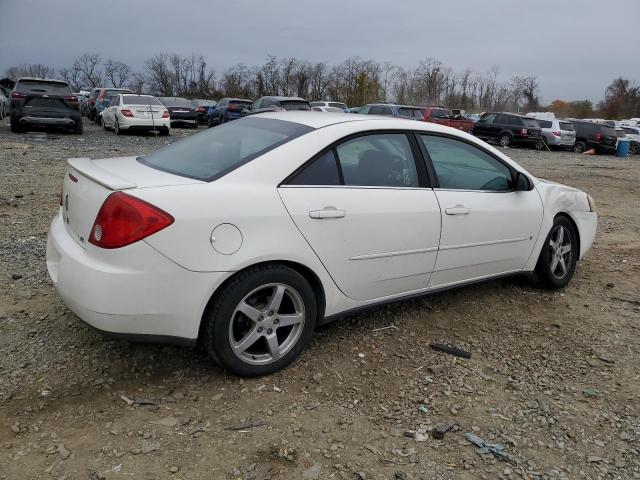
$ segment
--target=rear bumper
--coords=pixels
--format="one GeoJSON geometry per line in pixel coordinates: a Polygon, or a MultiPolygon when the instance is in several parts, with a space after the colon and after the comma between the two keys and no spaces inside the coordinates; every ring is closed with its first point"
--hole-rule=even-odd
{"type": "Polygon", "coordinates": [[[49,274],[59,295],[67,306],[79,317],[95,329],[127,338],[174,343],[189,343],[197,339],[201,318],[207,303],[214,291],[231,274],[227,272],[193,272],[186,270],[169,260],[143,241],[115,250],[104,250],[88,245],[86,249],[73,240],[65,228],[62,218],[59,213],[51,223],[47,245],[46,261],[49,274]]]}
{"type": "Polygon", "coordinates": [[[563,147],[572,147],[575,143],[575,139],[563,139],[554,135],[544,135],[544,138],[548,146],[563,147]]]}
{"type": "Polygon", "coordinates": [[[18,119],[19,123],[25,125],[35,125],[58,126],[66,126],[70,127],[75,125],[76,122],[80,121],[80,119],[66,118],[46,117],[38,116],[25,116],[18,119]]]}
{"type": "Polygon", "coordinates": [[[118,114],[118,122],[120,130],[151,130],[155,127],[157,129],[166,128],[170,128],[171,119],[165,118],[154,118],[154,120],[148,118],[126,117],[118,114]]]}

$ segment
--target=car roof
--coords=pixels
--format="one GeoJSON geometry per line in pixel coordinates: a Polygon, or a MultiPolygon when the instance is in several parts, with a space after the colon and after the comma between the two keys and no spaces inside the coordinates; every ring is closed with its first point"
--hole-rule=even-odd
{"type": "Polygon", "coordinates": [[[306,125],[315,129],[321,128],[336,124],[351,122],[364,122],[368,121],[374,123],[370,128],[375,129],[375,123],[383,120],[387,122],[397,122],[399,128],[403,128],[409,130],[420,130],[444,133],[452,133],[452,131],[459,134],[459,130],[433,123],[424,122],[403,118],[379,115],[366,115],[347,113],[330,112],[308,111],[285,111],[283,112],[270,112],[258,113],[253,116],[265,118],[269,118],[306,125]]]}
{"type": "Polygon", "coordinates": [[[299,97],[289,96],[264,96],[260,98],[267,98],[279,101],[300,101],[307,102],[307,100],[303,98],[299,97]]]}
{"type": "Polygon", "coordinates": [[[64,81],[65,80],[47,78],[27,77],[21,77],[15,82],[17,83],[23,81],[30,81],[49,82],[47,83],[53,82],[68,85],[68,82],[64,81]]]}

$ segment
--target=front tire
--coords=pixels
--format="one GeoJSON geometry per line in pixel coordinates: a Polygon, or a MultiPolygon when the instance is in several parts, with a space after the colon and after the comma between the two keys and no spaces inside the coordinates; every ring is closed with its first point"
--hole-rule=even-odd
{"type": "Polygon", "coordinates": [[[203,344],[210,356],[224,368],[239,376],[252,377],[274,373],[287,366],[297,358],[311,338],[317,322],[317,304],[315,294],[306,279],[296,271],[283,265],[266,265],[250,269],[236,276],[219,291],[204,317],[203,344]]]}
{"type": "Polygon", "coordinates": [[[579,250],[578,233],[570,220],[564,216],[557,216],[551,229],[544,242],[535,270],[538,282],[543,287],[549,289],[557,289],[562,288],[568,284],[574,275],[579,254],[579,250]]]}

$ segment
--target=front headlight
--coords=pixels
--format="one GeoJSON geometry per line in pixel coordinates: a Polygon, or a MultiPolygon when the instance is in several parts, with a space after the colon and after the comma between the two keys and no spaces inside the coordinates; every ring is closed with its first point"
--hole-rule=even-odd
{"type": "Polygon", "coordinates": [[[596,212],[596,205],[595,200],[591,196],[587,194],[587,196],[589,207],[591,212],[596,212]]]}

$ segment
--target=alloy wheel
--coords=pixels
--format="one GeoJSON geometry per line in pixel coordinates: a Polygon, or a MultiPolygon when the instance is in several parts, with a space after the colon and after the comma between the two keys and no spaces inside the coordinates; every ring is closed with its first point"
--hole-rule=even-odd
{"type": "Polygon", "coordinates": [[[499,138],[499,144],[503,147],[507,147],[510,145],[511,141],[511,139],[509,135],[505,134],[499,138]]]}
{"type": "Polygon", "coordinates": [[[568,229],[562,225],[558,225],[553,231],[550,237],[549,243],[550,253],[550,270],[553,276],[559,279],[564,278],[569,270],[571,264],[573,252],[572,251],[572,243],[571,234],[568,229]]]}
{"type": "Polygon", "coordinates": [[[275,362],[288,353],[298,341],[303,331],[305,319],[304,303],[300,294],[291,286],[280,283],[272,283],[258,287],[245,296],[236,307],[233,313],[228,332],[231,349],[238,358],[247,363],[255,365],[263,365],[275,362]]]}

